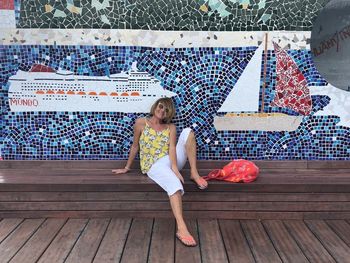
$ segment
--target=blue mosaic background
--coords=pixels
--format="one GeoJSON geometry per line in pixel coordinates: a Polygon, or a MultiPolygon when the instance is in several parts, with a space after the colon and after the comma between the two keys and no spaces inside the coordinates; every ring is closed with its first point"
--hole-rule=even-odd
{"type": "MultiPolygon", "coordinates": [[[[93,46],[0,46],[1,57],[0,66],[1,106],[2,110],[1,121],[3,128],[0,142],[2,159],[75,159],[126,159],[132,140],[132,127],[135,119],[146,114],[138,114],[83,112],[9,112],[7,79],[19,69],[29,70],[33,63],[43,63],[56,69],[61,68],[73,71],[77,74],[102,76],[128,70],[133,61],[137,61],[139,70],[148,72],[157,78],[165,88],[178,94],[175,98],[177,116],[174,121],[180,131],[183,127],[191,127],[195,130],[199,143],[198,159],[230,159],[235,158],[258,159],[350,159],[350,131],[348,127],[336,126],[339,116],[314,116],[315,113],[325,107],[331,100],[326,96],[313,96],[313,113],[309,116],[305,117],[299,128],[293,132],[233,131],[217,132],[213,126],[213,118],[231,90],[257,47],[231,48],[171,48],[121,47],[93,46]],[[178,77],[182,80],[178,83],[174,80],[178,77]],[[163,66],[167,67],[165,71],[159,70],[163,66]],[[91,59],[91,54],[95,54],[95,59],[91,59]],[[66,59],[69,54],[72,59],[66,59]]],[[[290,49],[289,53],[305,76],[309,85],[327,85],[313,66],[310,51],[290,49]]],[[[267,84],[265,107],[265,112],[282,112],[297,116],[293,111],[268,106],[273,97],[275,82],[275,57],[272,51],[267,54],[267,84]]]]}

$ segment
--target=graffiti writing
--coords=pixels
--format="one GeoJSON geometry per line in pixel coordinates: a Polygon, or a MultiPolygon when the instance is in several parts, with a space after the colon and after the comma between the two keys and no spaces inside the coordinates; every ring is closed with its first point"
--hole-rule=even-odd
{"type": "Polygon", "coordinates": [[[313,48],[312,52],[315,57],[321,55],[328,50],[335,48],[338,53],[340,49],[340,45],[341,41],[345,41],[346,39],[350,37],[350,25],[349,25],[347,26],[346,26],[342,29],[340,31],[336,31],[334,35],[331,37],[327,39],[322,41],[318,47],[313,48]]]}

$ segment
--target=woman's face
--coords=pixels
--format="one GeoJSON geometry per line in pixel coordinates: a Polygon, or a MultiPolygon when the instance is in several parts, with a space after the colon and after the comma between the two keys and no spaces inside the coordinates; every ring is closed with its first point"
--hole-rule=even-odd
{"type": "Polygon", "coordinates": [[[161,102],[160,101],[157,105],[156,109],[155,110],[154,115],[158,118],[162,120],[166,117],[169,112],[169,109],[161,102]]]}

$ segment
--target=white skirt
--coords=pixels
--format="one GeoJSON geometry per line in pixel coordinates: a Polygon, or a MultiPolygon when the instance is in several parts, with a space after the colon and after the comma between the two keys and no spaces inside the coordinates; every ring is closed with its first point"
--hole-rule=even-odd
{"type": "MultiPolygon", "coordinates": [[[[148,177],[155,182],[166,191],[169,196],[170,196],[177,192],[177,191],[181,191],[182,196],[184,193],[184,191],[182,183],[172,170],[169,155],[166,155],[155,162],[147,173],[148,177]]],[[[191,128],[185,128],[181,133],[178,140],[176,147],[177,164],[179,171],[183,168],[187,160],[187,155],[185,145],[189,135],[191,131],[191,128]]]]}

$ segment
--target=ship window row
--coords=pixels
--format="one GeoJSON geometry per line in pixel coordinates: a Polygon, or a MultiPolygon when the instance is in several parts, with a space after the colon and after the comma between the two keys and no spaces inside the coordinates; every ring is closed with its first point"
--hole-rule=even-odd
{"type": "MultiPolygon", "coordinates": [[[[37,85],[39,86],[23,86],[26,87],[21,90],[26,91],[37,91],[38,89],[39,88],[43,90],[48,90],[61,91],[62,89],[62,88],[55,86],[57,87],[52,87],[37,85]]],[[[119,92],[132,92],[132,90],[125,90],[125,86],[124,88],[116,88],[116,91],[119,92]]],[[[70,91],[84,91],[84,88],[79,88],[71,87],[70,91]]],[[[147,89],[145,88],[138,88],[133,90],[141,91],[145,91],[147,89]]]]}
{"type": "MultiPolygon", "coordinates": [[[[63,89],[61,88],[56,88],[44,87],[40,87],[39,86],[35,88],[24,88],[21,90],[28,91],[37,91],[39,87],[40,89],[41,88],[43,90],[52,90],[59,91],[63,89]]],[[[73,88],[69,90],[76,91],[84,91],[84,88],[73,88]]]]}
{"type": "Polygon", "coordinates": [[[140,93],[136,91],[127,92],[123,92],[117,93],[119,92],[114,92],[108,93],[103,91],[101,92],[97,92],[93,91],[87,92],[82,91],[76,92],[70,90],[66,92],[61,90],[56,91],[50,90],[45,91],[43,90],[37,90],[35,93],[38,95],[44,95],[51,94],[52,96],[63,95],[80,95],[99,96],[115,96],[126,97],[130,96],[134,97],[137,96],[141,96],[141,94],[140,93]]]}
{"type": "Polygon", "coordinates": [[[64,89],[79,90],[84,89],[84,86],[80,87],[65,87],[57,85],[35,85],[29,86],[26,85],[22,86],[22,89],[28,88],[32,88],[33,90],[33,88],[37,90],[38,88],[43,89],[56,89],[56,90],[60,89],[64,89]]]}
{"type": "Polygon", "coordinates": [[[21,95],[21,97],[37,97],[34,95],[21,95]]]}
{"type": "Polygon", "coordinates": [[[55,86],[59,85],[64,86],[82,86],[85,84],[73,83],[55,83],[51,82],[45,83],[42,82],[38,83],[27,82],[23,85],[32,85],[39,86],[46,85],[55,86]]]}
{"type": "MultiPolygon", "coordinates": [[[[137,91],[131,91],[119,90],[118,88],[117,92],[112,92],[108,94],[108,93],[103,91],[101,92],[93,92],[95,91],[86,92],[82,89],[63,91],[62,89],[44,89],[40,90],[36,89],[21,89],[24,91],[35,91],[35,94],[57,94],[64,95],[62,94],[73,95],[87,95],[114,96],[140,96],[140,91],[145,91],[144,89],[140,89],[137,91]]],[[[22,92],[12,92],[12,94],[22,94],[22,92]]]]}
{"type": "Polygon", "coordinates": [[[68,99],[66,98],[43,98],[43,100],[54,100],[52,99],[56,100],[60,100],[64,101],[68,99]]]}

